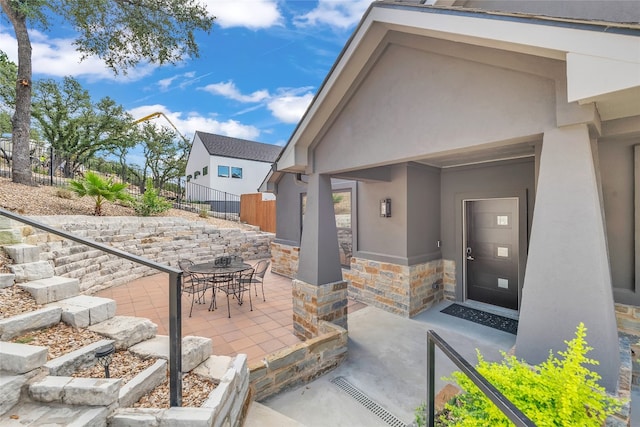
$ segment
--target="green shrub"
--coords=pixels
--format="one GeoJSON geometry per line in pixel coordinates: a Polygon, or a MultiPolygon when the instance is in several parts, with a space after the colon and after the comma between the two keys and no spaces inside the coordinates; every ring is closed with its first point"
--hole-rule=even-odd
{"type": "Polygon", "coordinates": [[[209,216],[208,210],[206,209],[201,209],[199,213],[199,217],[204,218],[208,218],[209,216]]]}
{"type": "Polygon", "coordinates": [[[87,172],[83,178],[78,180],[73,180],[69,182],[69,189],[80,197],[89,196],[93,198],[95,202],[94,215],[98,216],[102,216],[102,206],[105,201],[113,202],[119,200],[127,202],[131,200],[131,196],[126,191],[128,184],[124,183],[114,183],[112,178],[105,179],[93,172],[87,172]]]}
{"type": "MultiPolygon", "coordinates": [[[[551,352],[548,359],[540,365],[531,366],[503,353],[504,361],[497,363],[490,363],[484,360],[479,351],[477,370],[539,427],[550,426],[564,426],[601,427],[607,416],[616,412],[621,407],[621,402],[607,395],[605,389],[598,385],[599,375],[589,370],[585,365],[598,365],[598,361],[586,357],[586,353],[592,349],[586,343],[586,327],[581,322],[577,328],[575,339],[567,342],[567,351],[558,353],[560,358],[555,357],[551,352]]],[[[440,415],[439,424],[450,426],[513,426],[507,418],[475,385],[463,372],[454,372],[452,376],[464,392],[445,405],[445,411],[440,415]]],[[[416,410],[416,421],[419,425],[425,419],[418,417],[418,412],[424,405],[416,410]]]]}
{"type": "Polygon", "coordinates": [[[144,194],[133,201],[131,205],[138,216],[150,216],[159,214],[167,211],[172,207],[172,203],[164,198],[158,195],[158,191],[153,186],[151,181],[148,180],[144,194]]]}

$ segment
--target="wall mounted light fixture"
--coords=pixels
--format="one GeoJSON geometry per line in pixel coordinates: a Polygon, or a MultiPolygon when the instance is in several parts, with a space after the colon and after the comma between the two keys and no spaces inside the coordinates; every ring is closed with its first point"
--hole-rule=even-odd
{"type": "Polygon", "coordinates": [[[391,201],[390,197],[385,199],[381,199],[380,202],[380,216],[383,217],[391,217],[391,201]]]}

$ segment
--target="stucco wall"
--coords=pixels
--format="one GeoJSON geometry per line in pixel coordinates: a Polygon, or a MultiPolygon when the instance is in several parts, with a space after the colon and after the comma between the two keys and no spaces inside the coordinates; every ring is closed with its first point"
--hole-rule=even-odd
{"type": "Polygon", "coordinates": [[[640,144],[640,138],[603,141],[598,144],[608,245],[615,302],[626,304],[640,305],[640,295],[637,284],[635,271],[634,206],[634,191],[637,191],[634,176],[634,145],[640,144]]]}
{"type": "MultiPolygon", "coordinates": [[[[478,62],[391,44],[385,51],[326,133],[314,154],[314,169],[320,173],[386,164],[414,159],[418,156],[477,145],[488,142],[502,141],[539,134],[556,124],[556,89],[555,80],[507,69],[517,58],[504,58],[506,68],[491,66],[478,62]],[[498,93],[500,102],[496,102],[498,93]]],[[[459,51],[456,55],[464,55],[466,51],[459,51]]],[[[472,58],[477,52],[468,52],[472,58]]]]}

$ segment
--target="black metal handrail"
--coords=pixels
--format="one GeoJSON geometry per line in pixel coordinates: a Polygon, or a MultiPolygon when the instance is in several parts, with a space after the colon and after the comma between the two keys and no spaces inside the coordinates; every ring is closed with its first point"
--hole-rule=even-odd
{"type": "Polygon", "coordinates": [[[434,427],[435,423],[435,345],[437,345],[443,352],[463,373],[469,377],[478,388],[518,427],[535,427],[535,424],[498,390],[490,383],[472,366],[434,331],[430,329],[427,333],[427,411],[427,427],[434,427]]]}
{"type": "Polygon", "coordinates": [[[6,217],[56,235],[128,260],[169,274],[169,311],[170,321],[169,326],[170,348],[169,358],[170,392],[170,406],[182,406],[182,365],[181,361],[182,347],[181,306],[180,302],[182,275],[182,271],[112,247],[90,240],[70,234],[47,225],[0,208],[0,214],[6,217]]]}

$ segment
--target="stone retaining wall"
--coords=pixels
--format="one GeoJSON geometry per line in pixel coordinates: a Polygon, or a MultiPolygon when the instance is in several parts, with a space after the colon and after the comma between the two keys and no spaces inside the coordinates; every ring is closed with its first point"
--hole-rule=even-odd
{"type": "MultiPolygon", "coordinates": [[[[205,222],[197,222],[175,217],[99,217],[77,216],[32,217],[37,221],[71,233],[78,236],[87,238],[163,264],[177,266],[178,259],[187,258],[197,262],[205,262],[221,254],[238,255],[248,260],[270,257],[270,246],[275,234],[233,228],[221,229],[205,222]]],[[[157,271],[80,244],[30,227],[22,227],[23,243],[38,245],[41,251],[40,259],[52,263],[56,275],[81,279],[81,292],[90,293],[113,286],[120,285],[157,271]]]]}
{"type": "Polygon", "coordinates": [[[260,401],[285,389],[309,382],[338,366],[347,357],[347,330],[336,325],[325,321],[320,321],[319,326],[320,335],[299,344],[278,351],[266,357],[265,361],[252,363],[249,367],[250,375],[249,379],[256,401],[260,401]]]}

